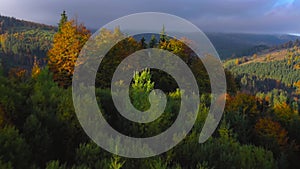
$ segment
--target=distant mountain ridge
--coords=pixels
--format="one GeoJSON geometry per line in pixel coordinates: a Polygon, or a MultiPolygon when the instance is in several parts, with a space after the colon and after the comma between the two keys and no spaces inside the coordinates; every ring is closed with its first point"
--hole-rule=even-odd
{"type": "Polygon", "coordinates": [[[0,14],[0,34],[7,33],[5,32],[11,33],[20,32],[34,29],[51,30],[56,30],[57,28],[53,26],[49,26],[49,25],[32,22],[23,20],[17,19],[13,17],[1,16],[0,14]]]}
{"type": "Polygon", "coordinates": [[[205,33],[214,45],[217,50],[220,54],[222,59],[232,58],[236,57],[240,57],[254,54],[256,52],[252,50],[259,47],[264,47],[266,48],[271,47],[285,43],[290,41],[294,41],[299,38],[298,36],[288,35],[282,34],[284,35],[276,34],[273,35],[269,34],[263,34],[231,33],[205,33]]]}
{"type": "MultiPolygon", "coordinates": [[[[252,55],[257,52],[266,49],[268,49],[274,46],[289,42],[290,41],[295,41],[300,36],[284,34],[280,35],[262,34],[240,33],[222,33],[206,32],[206,34],[209,39],[215,47],[219,54],[222,60],[225,60],[231,58],[235,58],[252,55]]],[[[1,16],[0,14],[0,34],[9,33],[21,32],[25,32],[31,30],[39,30],[55,32],[57,29],[57,27],[44,24],[37,23],[21,20],[13,17],[1,16]]],[[[139,40],[143,37],[148,41],[150,41],[152,34],[146,34],[142,35],[138,35],[134,37],[139,40]]],[[[159,39],[159,35],[156,35],[157,40],[159,39]]],[[[168,28],[166,28],[166,32],[168,33],[168,28]]],[[[95,29],[90,31],[95,32],[95,29]]]]}
{"type": "MultiPolygon", "coordinates": [[[[231,58],[241,57],[245,56],[252,55],[258,51],[270,48],[274,46],[279,45],[286,43],[290,41],[295,41],[296,39],[300,39],[300,37],[294,35],[282,34],[283,35],[277,34],[272,35],[270,34],[262,34],[240,33],[219,33],[205,32],[206,35],[212,43],[220,55],[221,59],[225,60],[231,58]]],[[[148,41],[150,41],[152,34],[142,34],[134,36],[138,41],[143,37],[148,41]]],[[[159,37],[158,34],[155,36],[158,41],[159,37]]]]}
{"type": "Polygon", "coordinates": [[[32,67],[35,57],[41,66],[46,64],[45,58],[47,52],[52,45],[53,37],[57,29],[56,27],[17,19],[12,17],[0,16],[0,60],[3,64],[4,71],[7,72],[12,68],[18,67],[27,69],[29,71],[32,67]]]}

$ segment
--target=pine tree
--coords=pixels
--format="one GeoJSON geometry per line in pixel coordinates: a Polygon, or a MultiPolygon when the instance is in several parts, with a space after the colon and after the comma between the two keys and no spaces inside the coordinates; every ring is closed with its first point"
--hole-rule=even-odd
{"type": "Polygon", "coordinates": [[[149,47],[152,48],[156,47],[157,43],[157,41],[155,35],[153,35],[152,34],[151,39],[149,43],[149,47]]]}
{"type": "Polygon", "coordinates": [[[140,39],[140,44],[142,49],[146,49],[147,47],[147,45],[145,41],[146,41],[144,37],[142,37],[141,41],[140,39]]]}
{"type": "Polygon", "coordinates": [[[61,15],[61,17],[60,21],[58,25],[58,31],[61,32],[61,29],[64,24],[68,21],[68,18],[65,9],[61,15]]]}
{"type": "Polygon", "coordinates": [[[162,43],[166,42],[167,40],[167,36],[165,30],[165,26],[163,25],[162,31],[160,33],[160,38],[159,42],[162,43]]]}

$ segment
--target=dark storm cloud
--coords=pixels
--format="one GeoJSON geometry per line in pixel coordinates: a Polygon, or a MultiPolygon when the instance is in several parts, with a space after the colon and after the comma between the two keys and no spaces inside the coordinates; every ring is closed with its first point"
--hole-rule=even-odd
{"type": "Polygon", "coordinates": [[[164,12],[176,15],[182,17],[191,21],[201,29],[208,31],[225,32],[247,32],[270,33],[300,33],[300,24],[299,20],[300,16],[300,4],[298,0],[227,0],[138,0],[51,0],[28,0],[24,1],[18,0],[0,0],[0,14],[12,16],[23,19],[55,25],[58,21],[62,10],[66,10],[70,17],[78,16],[79,20],[83,22],[90,28],[98,28],[109,22],[122,16],[138,12],[164,12]]]}

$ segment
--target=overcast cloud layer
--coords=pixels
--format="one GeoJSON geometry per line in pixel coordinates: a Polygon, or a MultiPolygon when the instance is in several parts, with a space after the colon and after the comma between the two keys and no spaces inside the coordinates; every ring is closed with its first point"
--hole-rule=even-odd
{"type": "Polygon", "coordinates": [[[264,33],[296,33],[300,34],[300,0],[0,0],[0,15],[11,16],[18,18],[47,24],[56,25],[60,17],[60,13],[65,9],[70,17],[78,17],[79,21],[83,22],[88,28],[96,29],[113,20],[126,15],[139,12],[163,12],[173,14],[186,19],[197,25],[201,29],[205,31],[216,32],[241,32],[264,33]]]}

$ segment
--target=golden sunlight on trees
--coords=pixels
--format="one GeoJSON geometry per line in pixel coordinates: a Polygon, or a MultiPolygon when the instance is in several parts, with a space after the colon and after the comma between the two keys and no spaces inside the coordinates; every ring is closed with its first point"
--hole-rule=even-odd
{"type": "Polygon", "coordinates": [[[56,82],[61,86],[66,87],[71,84],[74,67],[76,60],[82,48],[85,43],[89,38],[91,34],[90,31],[85,28],[82,24],[78,25],[75,20],[71,20],[64,23],[61,27],[60,32],[57,32],[54,37],[53,44],[52,48],[48,52],[48,63],[50,71],[53,72],[53,77],[56,82]]]}
{"type": "Polygon", "coordinates": [[[35,78],[40,74],[41,70],[39,66],[39,64],[35,55],[34,60],[34,61],[31,73],[32,78],[35,78]]]}
{"type": "Polygon", "coordinates": [[[253,56],[253,59],[257,59],[257,54],[253,54],[252,58],[253,56]]]}
{"type": "Polygon", "coordinates": [[[240,61],[239,63],[239,59],[236,59],[235,61],[235,65],[239,65],[240,61]]]}
{"type": "Polygon", "coordinates": [[[299,63],[295,65],[294,64],[294,69],[300,69],[300,63],[299,63]]]}
{"type": "Polygon", "coordinates": [[[251,116],[255,116],[259,114],[260,113],[257,103],[258,105],[258,101],[256,97],[254,96],[243,93],[239,93],[234,97],[229,97],[227,100],[226,111],[229,112],[239,112],[243,114],[246,114],[251,116]]]}
{"type": "Polygon", "coordinates": [[[300,94],[300,80],[296,82],[295,81],[294,85],[297,89],[296,88],[296,93],[299,94],[300,94]]]}

